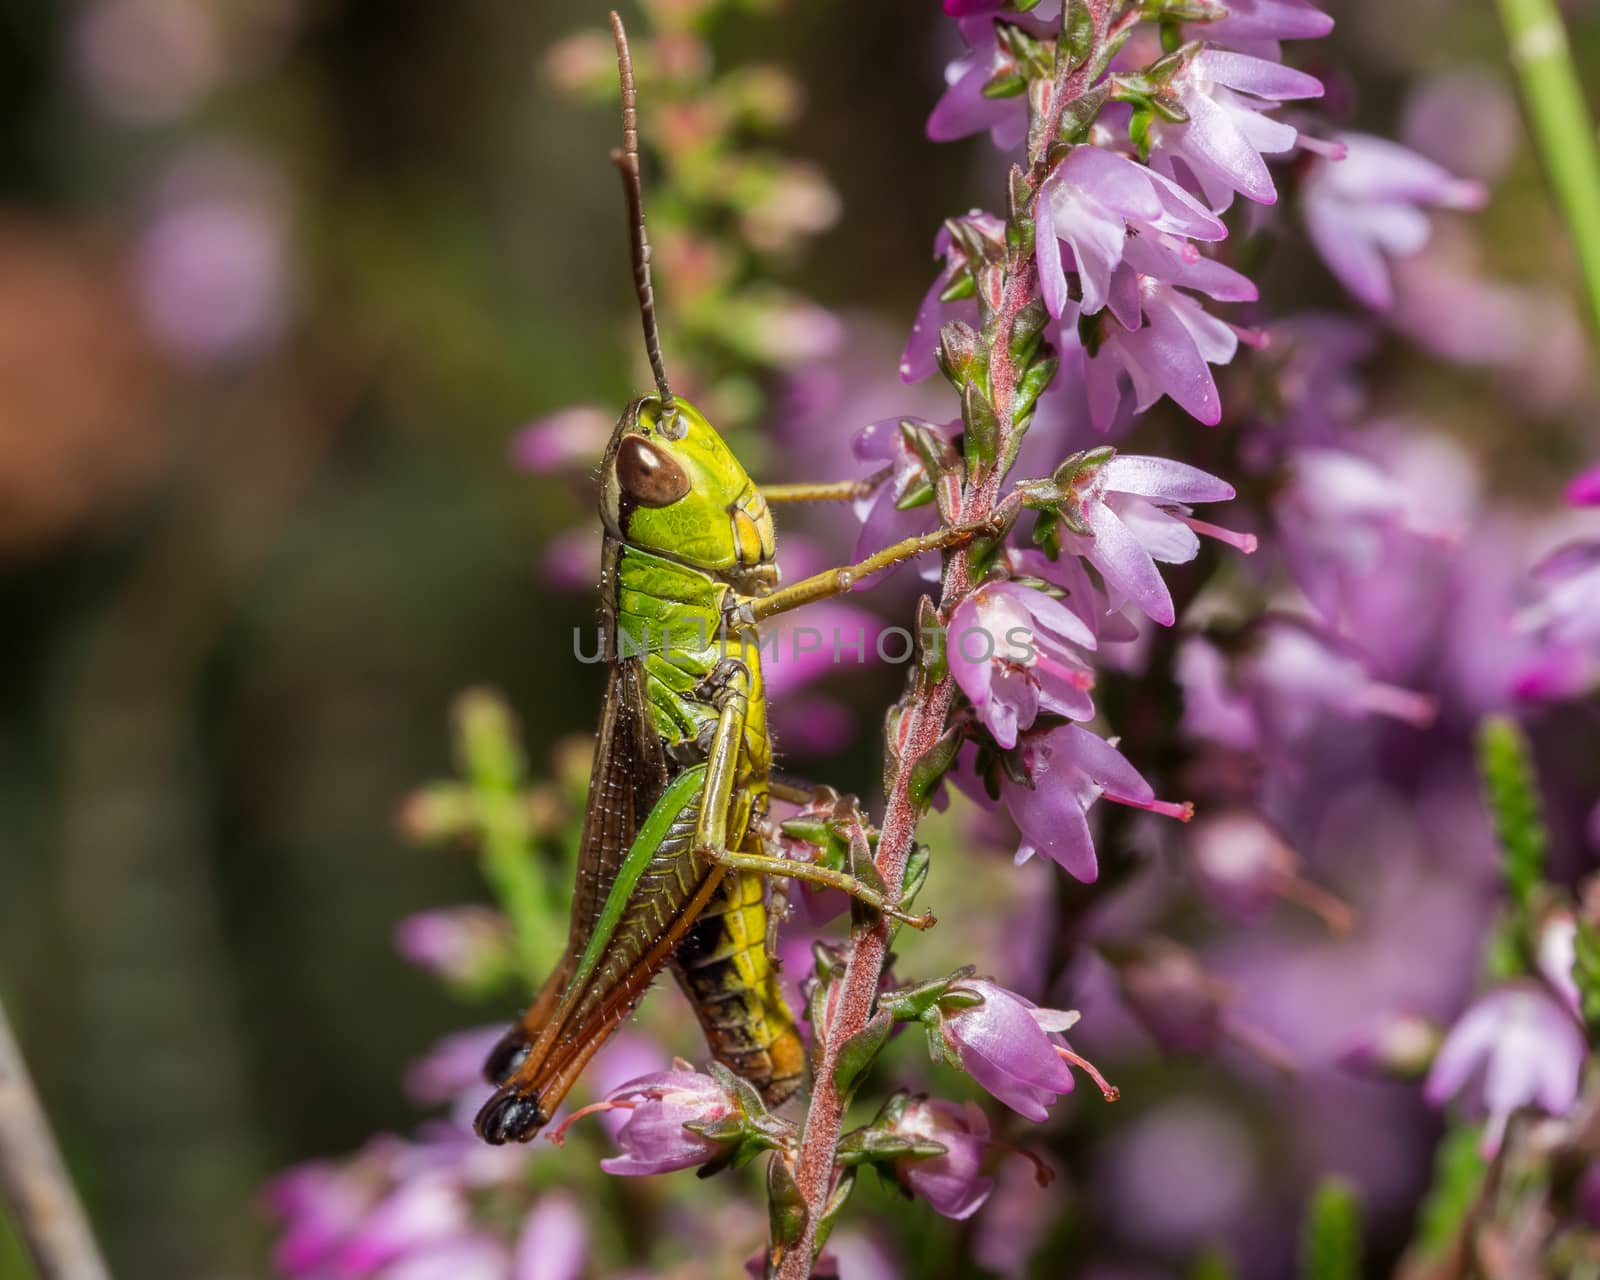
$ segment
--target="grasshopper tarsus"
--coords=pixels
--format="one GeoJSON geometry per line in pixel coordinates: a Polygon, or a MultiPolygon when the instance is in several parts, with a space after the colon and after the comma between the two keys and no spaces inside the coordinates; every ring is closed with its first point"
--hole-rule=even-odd
{"type": "Polygon", "coordinates": [[[525,1142],[530,1140],[550,1121],[538,1101],[503,1089],[489,1099],[479,1111],[475,1121],[475,1127],[480,1136],[491,1145],[504,1145],[510,1142],[525,1142]]]}
{"type": "Polygon", "coordinates": [[[488,1083],[498,1086],[504,1083],[530,1054],[531,1045],[522,1027],[519,1023],[497,1042],[484,1064],[483,1073],[488,1083]]]}

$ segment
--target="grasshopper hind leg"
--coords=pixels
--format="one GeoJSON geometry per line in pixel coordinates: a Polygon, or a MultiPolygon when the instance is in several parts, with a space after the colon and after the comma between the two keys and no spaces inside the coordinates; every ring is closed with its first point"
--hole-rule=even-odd
{"type": "MultiPolygon", "coordinates": [[[[769,908],[763,876],[747,872],[730,872],[674,954],[674,969],[701,1025],[714,1058],[754,1087],[769,1106],[777,1106],[798,1091],[804,1079],[806,1049],[784,996],[769,947],[769,908]]],[[[757,839],[753,829],[746,844],[757,839]]]]}

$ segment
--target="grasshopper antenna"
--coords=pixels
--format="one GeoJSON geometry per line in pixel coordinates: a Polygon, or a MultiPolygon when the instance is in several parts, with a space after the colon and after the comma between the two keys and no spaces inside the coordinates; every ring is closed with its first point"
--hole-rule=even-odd
{"type": "Polygon", "coordinates": [[[616,46],[621,90],[623,135],[623,148],[611,151],[611,159],[622,175],[632,236],[632,257],[635,287],[641,316],[647,354],[665,413],[674,407],[675,402],[667,380],[662,354],[650,273],[651,249],[645,226],[637,124],[637,95],[630,52],[622,19],[616,11],[611,11],[610,23],[616,46]]]}

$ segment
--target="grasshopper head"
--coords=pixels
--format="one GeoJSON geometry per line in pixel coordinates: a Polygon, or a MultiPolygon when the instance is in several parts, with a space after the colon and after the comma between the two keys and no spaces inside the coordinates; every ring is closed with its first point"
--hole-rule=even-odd
{"type": "Polygon", "coordinates": [[[608,531],[627,545],[664,555],[727,578],[771,585],[774,580],[774,527],[767,503],[724,441],[699,411],[679,397],[664,416],[660,399],[651,395],[633,402],[620,420],[603,463],[601,512],[608,531]]]}

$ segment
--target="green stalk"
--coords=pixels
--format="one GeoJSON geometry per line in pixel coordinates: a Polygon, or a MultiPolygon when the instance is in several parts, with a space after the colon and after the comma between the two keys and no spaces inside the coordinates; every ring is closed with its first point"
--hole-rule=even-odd
{"type": "Polygon", "coordinates": [[[1551,185],[1576,245],[1582,277],[1596,337],[1600,339],[1600,166],[1594,128],[1572,59],[1563,22],[1554,0],[1496,0],[1508,38],[1511,60],[1519,76],[1529,119],[1551,185]]]}

